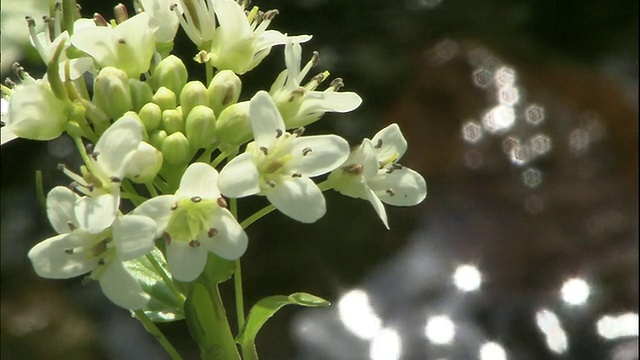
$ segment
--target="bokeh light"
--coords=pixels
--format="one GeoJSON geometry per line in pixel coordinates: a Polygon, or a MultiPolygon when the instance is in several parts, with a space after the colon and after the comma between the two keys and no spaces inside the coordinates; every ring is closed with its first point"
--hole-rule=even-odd
{"type": "Polygon", "coordinates": [[[426,323],[425,330],[425,335],[430,342],[437,345],[444,345],[452,343],[454,339],[456,332],[454,323],[449,316],[445,315],[436,315],[428,318],[426,323]]]}
{"type": "Polygon", "coordinates": [[[345,327],[352,333],[362,339],[372,339],[380,330],[382,326],[382,321],[376,314],[370,304],[368,295],[365,291],[358,289],[354,289],[342,296],[338,302],[339,317],[345,327]]]}
{"type": "Polygon", "coordinates": [[[573,278],[566,281],[563,285],[561,289],[561,297],[564,302],[570,305],[581,305],[585,303],[589,297],[591,292],[590,286],[584,279],[580,278],[573,278]]]}
{"type": "Polygon", "coordinates": [[[482,276],[478,268],[472,265],[462,265],[457,267],[454,273],[453,278],[454,283],[456,287],[460,290],[464,292],[469,292],[474,291],[480,288],[482,281],[482,276]]]}
{"type": "Polygon", "coordinates": [[[546,344],[550,350],[556,353],[561,354],[567,351],[569,345],[567,336],[556,314],[550,310],[546,309],[542,309],[537,312],[535,317],[537,326],[545,336],[546,344]]]}
{"type": "Polygon", "coordinates": [[[392,328],[382,328],[371,341],[369,354],[371,360],[397,360],[401,358],[402,352],[402,346],[401,339],[397,331],[392,328]]]}
{"type": "Polygon", "coordinates": [[[481,347],[479,351],[479,360],[507,360],[507,356],[506,352],[503,347],[499,344],[495,342],[485,342],[481,347]]]}

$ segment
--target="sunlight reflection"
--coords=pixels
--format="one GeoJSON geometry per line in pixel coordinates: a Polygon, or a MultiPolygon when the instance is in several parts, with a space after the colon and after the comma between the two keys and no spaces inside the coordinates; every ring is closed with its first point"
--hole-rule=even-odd
{"type": "Polygon", "coordinates": [[[584,279],[580,278],[573,278],[566,281],[563,285],[561,290],[561,294],[562,300],[566,303],[570,305],[581,305],[585,303],[590,295],[590,288],[588,284],[584,279]]]}
{"type": "Polygon", "coordinates": [[[470,143],[476,143],[481,139],[483,134],[482,130],[482,126],[476,122],[472,121],[468,121],[463,125],[462,130],[464,140],[470,143]]]}
{"type": "Polygon", "coordinates": [[[509,86],[502,88],[498,91],[498,100],[501,105],[510,106],[515,106],[518,102],[520,98],[519,92],[516,87],[509,86]]]}
{"type": "Polygon", "coordinates": [[[494,78],[496,85],[500,88],[510,87],[514,85],[515,81],[515,70],[509,67],[503,66],[498,69],[495,74],[494,78]]]}
{"type": "Polygon", "coordinates": [[[485,130],[491,133],[495,133],[501,131],[507,130],[514,124],[515,120],[515,113],[512,107],[502,105],[498,105],[493,108],[487,112],[484,116],[482,120],[485,130]]]}
{"type": "Polygon", "coordinates": [[[624,337],[637,337],[639,334],[639,317],[637,313],[625,313],[617,316],[606,315],[601,317],[596,324],[597,331],[600,336],[606,339],[611,340],[624,337]]]}
{"type": "Polygon", "coordinates": [[[544,107],[536,104],[532,104],[526,108],[525,113],[525,118],[527,122],[533,125],[538,125],[544,121],[545,117],[545,112],[544,107]]]}
{"type": "Polygon", "coordinates": [[[340,319],[346,328],[355,335],[363,339],[372,339],[381,329],[382,323],[381,319],[376,315],[374,310],[370,305],[368,296],[366,291],[355,289],[350,291],[341,297],[338,303],[338,310],[340,319]]]}
{"type": "Polygon", "coordinates": [[[542,155],[550,151],[551,147],[551,138],[544,134],[538,134],[534,136],[529,140],[532,150],[538,155],[542,155]]]}
{"type": "Polygon", "coordinates": [[[540,185],[542,181],[542,172],[539,170],[535,168],[527,168],[522,174],[524,184],[528,187],[530,188],[534,188],[540,185]]]}
{"type": "Polygon", "coordinates": [[[568,340],[565,332],[556,314],[547,309],[542,309],[536,313],[536,323],[539,328],[544,334],[546,339],[546,343],[549,349],[554,352],[560,354],[565,352],[568,348],[568,340]]]}
{"type": "Polygon", "coordinates": [[[402,351],[401,339],[397,331],[391,328],[384,328],[378,332],[373,339],[370,345],[370,360],[396,360],[401,357],[402,351]]]}
{"type": "Polygon", "coordinates": [[[471,265],[462,265],[457,267],[453,276],[454,283],[457,288],[464,292],[470,292],[479,289],[482,281],[482,277],[480,272],[475,266],[471,265]]]}
{"type": "Polygon", "coordinates": [[[425,335],[429,341],[431,341],[433,344],[444,345],[452,343],[455,336],[455,325],[448,315],[436,315],[428,318],[425,328],[425,335]]]}
{"type": "Polygon", "coordinates": [[[503,347],[499,344],[495,342],[487,342],[482,345],[479,352],[479,360],[506,360],[507,356],[505,351],[503,347]]]}

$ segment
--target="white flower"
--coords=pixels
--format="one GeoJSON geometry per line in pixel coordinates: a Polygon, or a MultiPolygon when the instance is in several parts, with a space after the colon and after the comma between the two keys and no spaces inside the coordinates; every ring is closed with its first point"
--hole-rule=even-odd
{"type": "Polygon", "coordinates": [[[112,224],[99,233],[91,233],[81,226],[82,222],[77,218],[78,205],[83,199],[67,188],[57,186],[47,196],[47,211],[50,222],[59,235],[47,239],[32,248],[28,255],[38,275],[46,278],[65,279],[91,272],[90,279],[98,280],[105,295],[114,303],[128,309],[139,309],[145,306],[149,298],[135,278],[127,271],[122,262],[143,256],[154,248],[155,222],[147,217],[135,215],[126,215],[114,219],[112,224]]]}
{"type": "Polygon", "coordinates": [[[173,40],[179,26],[179,20],[175,15],[171,9],[173,0],[141,0],[144,11],[149,14],[149,26],[153,29],[155,36],[156,42],[168,42],[173,40]]]}
{"type": "Polygon", "coordinates": [[[80,226],[92,233],[98,233],[105,229],[114,221],[119,204],[120,196],[120,183],[125,175],[127,167],[133,153],[137,150],[142,138],[142,127],[139,121],[129,116],[123,116],[104,132],[89,155],[90,163],[88,168],[83,166],[81,170],[81,176],[73,173],[64,167],[63,172],[75,181],[75,189],[88,196],[81,199],[76,208],[76,216],[80,226]]]}
{"type": "Polygon", "coordinates": [[[238,74],[242,74],[256,67],[269,53],[273,45],[283,44],[289,39],[295,42],[305,42],[311,39],[311,36],[305,35],[291,37],[274,30],[265,30],[278,12],[274,9],[263,13],[258,11],[257,7],[246,13],[242,6],[233,0],[213,0],[214,10],[220,25],[214,32],[208,57],[210,64],[220,70],[231,70],[238,74]]]}
{"type": "Polygon", "coordinates": [[[285,59],[286,69],[278,77],[269,91],[280,111],[287,128],[296,128],[304,126],[316,121],[326,112],[337,112],[342,113],[354,110],[362,103],[362,99],[355,92],[336,92],[342,85],[342,79],[335,79],[325,91],[315,91],[318,85],[329,75],[327,71],[316,76],[305,85],[301,86],[302,81],[309,71],[318,61],[317,52],[301,71],[301,48],[300,44],[288,39],[285,45],[285,59]]]}
{"type": "Polygon", "coordinates": [[[131,78],[138,78],[140,74],[149,70],[150,64],[155,48],[155,40],[153,31],[149,25],[149,14],[142,12],[115,26],[99,26],[83,28],[72,35],[70,40],[73,45],[93,58],[100,68],[111,66],[121,69],[131,78]]]}
{"type": "Polygon", "coordinates": [[[135,209],[133,213],[147,216],[155,220],[158,226],[156,236],[162,235],[166,242],[166,253],[168,267],[174,278],[181,281],[193,281],[203,272],[209,251],[225,259],[235,260],[245,252],[248,242],[248,237],[231,213],[225,207],[226,203],[217,189],[218,172],[206,163],[194,163],[187,168],[181,180],[179,188],[175,195],[164,195],[152,198],[135,209]]]}
{"type": "Polygon", "coordinates": [[[214,9],[214,2],[217,0],[179,0],[179,2],[171,7],[184,31],[195,45],[201,50],[209,47],[216,29],[216,25],[214,9]]]}
{"type": "Polygon", "coordinates": [[[420,203],[426,196],[426,183],[423,177],[418,173],[397,163],[407,149],[407,144],[397,124],[392,124],[377,133],[372,140],[365,139],[359,147],[353,150],[344,164],[330,174],[328,181],[332,184],[333,188],[343,194],[351,197],[366,199],[371,203],[386,227],[389,228],[385,209],[382,202],[397,206],[411,206],[420,203]]]}
{"type": "Polygon", "coordinates": [[[218,183],[223,194],[230,197],[242,197],[255,194],[265,195],[276,208],[293,219],[306,223],[314,222],[324,215],[326,209],[325,200],[320,189],[309,177],[318,176],[334,169],[348,157],[348,143],[343,139],[334,135],[299,137],[300,133],[289,134],[285,132],[285,125],[271,97],[264,91],[260,91],[250,100],[250,117],[255,141],[247,146],[246,151],[229,162],[223,169],[218,183]]]}
{"type": "Polygon", "coordinates": [[[9,101],[3,99],[3,116],[2,121],[6,124],[2,129],[2,144],[12,140],[18,137],[33,140],[51,140],[61,135],[67,123],[68,104],[56,97],[47,81],[42,79],[36,80],[25,74],[22,84],[17,85],[11,92],[9,101]]]}

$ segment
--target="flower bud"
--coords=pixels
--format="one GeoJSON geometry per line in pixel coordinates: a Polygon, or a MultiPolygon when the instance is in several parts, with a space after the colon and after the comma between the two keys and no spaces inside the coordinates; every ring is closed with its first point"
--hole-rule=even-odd
{"type": "Polygon", "coordinates": [[[143,106],[139,111],[139,117],[143,124],[147,132],[150,133],[155,130],[160,126],[162,117],[162,111],[159,105],[152,102],[149,102],[143,106]]]}
{"type": "Polygon", "coordinates": [[[142,121],[137,113],[133,111],[129,111],[124,114],[123,113],[123,117],[130,117],[136,119],[140,124],[142,128],[142,140],[148,142],[149,140],[148,132],[147,132],[143,122],[142,121]]]}
{"type": "Polygon", "coordinates": [[[207,90],[209,97],[209,105],[213,110],[215,114],[220,115],[222,111],[230,105],[237,103],[241,90],[242,84],[240,79],[232,70],[221,70],[213,78],[207,90]]]}
{"type": "Polygon", "coordinates": [[[214,138],[215,130],[215,116],[213,110],[206,106],[202,105],[198,105],[192,109],[190,113],[187,115],[185,123],[185,134],[190,143],[192,149],[205,148],[211,144],[214,138]]]}
{"type": "Polygon", "coordinates": [[[175,94],[180,94],[181,90],[187,82],[188,74],[186,67],[180,58],[170,54],[159,63],[153,72],[152,77],[152,82],[156,90],[163,86],[171,90],[175,94]]]}
{"type": "Polygon", "coordinates": [[[162,112],[161,126],[168,134],[172,134],[178,132],[184,132],[184,123],[181,112],[176,109],[168,109],[162,112]]]}
{"type": "Polygon", "coordinates": [[[162,167],[163,160],[163,156],[161,152],[146,142],[140,142],[138,148],[129,156],[125,172],[125,176],[135,183],[146,183],[152,181],[162,167]]]}
{"type": "Polygon", "coordinates": [[[123,71],[114,67],[105,67],[99,73],[94,82],[94,93],[93,100],[100,109],[102,109],[107,116],[112,119],[117,119],[123,115],[126,111],[133,109],[131,91],[128,80],[127,74],[123,71]]]}
{"type": "Polygon", "coordinates": [[[170,164],[178,164],[189,160],[190,147],[188,139],[180,132],[175,132],[167,137],[162,143],[161,150],[165,160],[170,164]]]}
{"type": "Polygon", "coordinates": [[[138,112],[143,106],[151,101],[153,94],[151,87],[148,83],[134,79],[130,78],[129,80],[133,109],[138,112]]]}
{"type": "Polygon", "coordinates": [[[156,130],[149,134],[150,141],[149,143],[157,149],[162,149],[162,145],[164,141],[168,136],[167,132],[164,130],[156,130]]]}
{"type": "Polygon", "coordinates": [[[238,146],[251,139],[252,135],[252,129],[249,114],[249,101],[239,102],[226,108],[219,116],[216,122],[216,137],[220,143],[234,146],[238,146]]]}
{"type": "Polygon", "coordinates": [[[153,96],[151,101],[159,105],[162,110],[171,109],[175,109],[177,105],[177,101],[175,93],[168,88],[164,87],[160,87],[153,96]]]}
{"type": "Polygon", "coordinates": [[[201,105],[208,105],[209,101],[206,87],[199,81],[191,81],[185,85],[180,93],[180,105],[182,108],[184,116],[188,116],[189,112],[196,106],[201,105]]]}

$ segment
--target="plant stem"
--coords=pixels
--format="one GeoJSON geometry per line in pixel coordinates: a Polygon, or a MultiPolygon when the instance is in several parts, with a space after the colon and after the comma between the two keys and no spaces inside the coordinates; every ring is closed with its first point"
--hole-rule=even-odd
{"type": "Polygon", "coordinates": [[[258,220],[264,216],[265,216],[274,210],[275,210],[275,206],[271,205],[267,206],[258,211],[246,219],[240,224],[243,229],[245,229],[258,220]]]}
{"type": "Polygon", "coordinates": [[[184,301],[185,299],[184,295],[177,289],[172,279],[168,275],[164,269],[157,261],[152,254],[149,253],[145,256],[149,261],[156,271],[162,278],[164,282],[175,297],[184,301]]]}
{"type": "Polygon", "coordinates": [[[136,318],[141,321],[146,330],[156,338],[156,339],[164,349],[170,356],[172,360],[182,360],[182,357],[159,329],[153,321],[141,310],[136,310],[138,311],[134,311],[136,318]]]}

